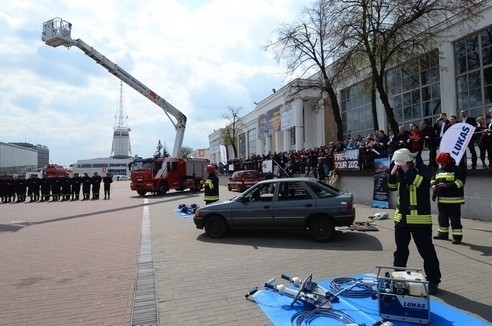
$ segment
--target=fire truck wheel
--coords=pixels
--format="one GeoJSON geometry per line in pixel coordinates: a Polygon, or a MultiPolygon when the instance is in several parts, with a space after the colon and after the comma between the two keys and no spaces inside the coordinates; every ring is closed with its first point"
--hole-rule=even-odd
{"type": "Polygon", "coordinates": [[[163,196],[167,193],[167,189],[166,185],[161,185],[159,189],[158,194],[159,196],[163,196]]]}
{"type": "Polygon", "coordinates": [[[143,190],[138,190],[137,193],[141,196],[145,196],[145,195],[147,192],[143,190]]]}
{"type": "Polygon", "coordinates": [[[205,223],[205,231],[207,235],[211,238],[221,238],[225,236],[228,230],[228,227],[226,221],[221,216],[216,215],[208,217],[205,223]]]}

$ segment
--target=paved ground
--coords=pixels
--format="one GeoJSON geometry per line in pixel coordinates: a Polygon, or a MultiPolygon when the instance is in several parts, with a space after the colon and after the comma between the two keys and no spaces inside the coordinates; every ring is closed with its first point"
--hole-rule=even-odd
{"type": "MultiPolygon", "coordinates": [[[[132,304],[142,225],[143,199],[128,190],[128,182],[114,182],[112,200],[105,201],[17,204],[0,204],[0,325],[130,325],[132,318],[132,304]]],[[[312,273],[315,280],[375,272],[374,266],[391,264],[394,247],[392,235],[393,225],[391,220],[377,221],[379,232],[342,231],[333,242],[324,244],[313,242],[305,233],[251,232],[234,233],[225,239],[215,240],[207,238],[202,231],[195,229],[192,218],[178,218],[174,211],[180,203],[203,205],[203,194],[177,193],[172,191],[164,197],[147,196],[151,225],[152,247],[156,280],[160,325],[270,325],[271,323],[256,304],[245,299],[244,295],[249,289],[283,273],[303,277],[312,273]]],[[[464,244],[456,246],[448,242],[436,242],[443,276],[439,298],[452,305],[492,321],[492,258],[492,223],[464,219],[464,244]]],[[[381,210],[357,205],[357,221],[366,221],[368,216],[381,210]]],[[[421,267],[421,259],[412,244],[409,267],[421,267]]],[[[221,187],[221,197],[225,199],[236,195],[221,187]]]]}

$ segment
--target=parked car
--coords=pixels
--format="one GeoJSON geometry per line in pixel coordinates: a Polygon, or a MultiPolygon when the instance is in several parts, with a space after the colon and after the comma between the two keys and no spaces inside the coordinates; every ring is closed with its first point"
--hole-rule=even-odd
{"type": "Polygon", "coordinates": [[[308,230],[314,240],[321,242],[327,242],[335,235],[335,227],[352,225],[355,219],[355,209],[353,205],[353,197],[351,193],[341,191],[313,178],[282,178],[261,181],[241,194],[229,200],[210,204],[195,210],[194,222],[197,229],[205,229],[205,233],[212,238],[220,238],[225,236],[229,230],[250,229],[279,230],[308,230]]]}
{"type": "Polygon", "coordinates": [[[113,175],[112,177],[114,181],[127,181],[131,179],[126,175],[113,175]]]}
{"type": "Polygon", "coordinates": [[[259,182],[261,178],[260,172],[256,170],[244,170],[240,171],[235,171],[229,179],[228,186],[228,191],[238,190],[239,192],[243,192],[247,189],[259,182]]]}

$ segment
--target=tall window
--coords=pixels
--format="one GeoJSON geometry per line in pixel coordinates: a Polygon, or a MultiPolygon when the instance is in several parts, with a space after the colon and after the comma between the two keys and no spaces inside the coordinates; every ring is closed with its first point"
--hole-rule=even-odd
{"type": "Polygon", "coordinates": [[[257,154],[256,153],[256,140],[257,142],[256,135],[256,128],[255,128],[248,131],[248,150],[249,156],[257,154]]]}
{"type": "Polygon", "coordinates": [[[238,153],[239,157],[246,157],[246,134],[244,133],[242,133],[238,135],[238,153]]]}
{"type": "Polygon", "coordinates": [[[434,50],[422,56],[397,67],[390,69],[386,74],[386,87],[391,106],[396,120],[399,124],[403,124],[408,128],[411,123],[416,123],[418,126],[420,121],[425,119],[430,123],[434,123],[433,119],[441,110],[441,100],[439,78],[439,62],[438,51],[434,50]]]}
{"type": "Polygon", "coordinates": [[[351,135],[352,136],[360,135],[364,137],[369,133],[373,132],[374,128],[371,105],[371,97],[370,90],[363,85],[367,84],[363,82],[345,89],[341,91],[342,101],[341,100],[343,132],[345,136],[351,135]]]}
{"type": "Polygon", "coordinates": [[[454,52],[456,72],[456,82],[458,110],[465,109],[470,109],[470,116],[476,116],[485,114],[486,110],[492,103],[492,26],[459,40],[454,43],[454,52]]]}

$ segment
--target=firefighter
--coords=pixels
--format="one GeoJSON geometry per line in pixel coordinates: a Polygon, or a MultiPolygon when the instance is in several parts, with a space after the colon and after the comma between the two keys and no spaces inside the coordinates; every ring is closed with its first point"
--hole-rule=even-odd
{"type": "Polygon", "coordinates": [[[112,176],[108,173],[106,173],[106,176],[102,178],[104,190],[104,199],[110,199],[110,186],[113,181],[113,180],[112,176]]]}
{"type": "Polygon", "coordinates": [[[4,176],[0,176],[0,199],[3,204],[5,201],[5,188],[4,186],[6,177],[4,176]]]}
{"type": "Polygon", "coordinates": [[[205,204],[209,204],[215,202],[219,200],[219,181],[217,176],[215,167],[211,164],[210,164],[206,166],[206,172],[208,173],[208,177],[206,181],[204,183],[204,198],[205,204]]]}
{"type": "Polygon", "coordinates": [[[71,185],[72,181],[70,177],[67,175],[60,177],[61,181],[61,187],[62,201],[68,201],[70,200],[71,190],[71,185]]]}
{"type": "Polygon", "coordinates": [[[8,175],[7,179],[5,180],[4,181],[4,195],[5,201],[6,203],[10,203],[15,201],[15,181],[12,175],[8,175]]]}
{"type": "Polygon", "coordinates": [[[466,181],[466,173],[464,169],[456,165],[455,161],[448,152],[440,152],[436,158],[436,163],[440,165],[431,183],[431,189],[433,192],[433,200],[437,201],[438,209],[438,234],[432,238],[439,240],[448,240],[449,236],[449,224],[451,223],[453,244],[460,244],[463,236],[461,220],[461,205],[465,203],[464,192],[464,185],[466,181]]]}
{"type": "Polygon", "coordinates": [[[84,176],[81,178],[82,186],[83,200],[89,200],[90,198],[91,181],[91,177],[87,174],[89,173],[84,173],[84,176]]]}
{"type": "Polygon", "coordinates": [[[26,198],[27,184],[27,183],[23,175],[18,175],[16,180],[15,181],[15,192],[17,196],[17,203],[22,202],[24,202],[26,198]]]}
{"type": "Polygon", "coordinates": [[[79,200],[81,184],[82,183],[82,179],[79,175],[79,173],[74,173],[74,177],[72,179],[71,198],[72,202],[73,201],[79,200]]]}
{"type": "Polygon", "coordinates": [[[102,179],[100,175],[98,175],[98,172],[94,172],[94,174],[92,178],[91,177],[92,190],[92,194],[93,194],[92,198],[93,200],[97,200],[99,199],[100,185],[102,181],[102,179]]]}
{"type": "Polygon", "coordinates": [[[61,178],[57,176],[54,176],[51,180],[52,201],[52,202],[59,201],[61,198],[61,178]]]}
{"type": "Polygon", "coordinates": [[[398,267],[405,268],[409,257],[409,242],[413,238],[417,249],[424,261],[424,269],[428,283],[428,289],[430,294],[436,294],[438,291],[438,285],[441,279],[441,275],[438,258],[432,240],[432,222],[430,198],[430,191],[431,171],[429,167],[423,164],[415,164],[415,156],[406,148],[402,148],[394,152],[392,159],[393,164],[388,181],[388,186],[391,191],[398,191],[397,204],[394,215],[395,226],[394,227],[394,237],[396,245],[396,250],[394,254],[393,266],[398,267]]]}
{"type": "Polygon", "coordinates": [[[31,174],[30,178],[27,181],[28,190],[28,194],[30,198],[30,202],[37,202],[39,199],[40,185],[40,181],[37,176],[37,174],[31,174]]]}
{"type": "Polygon", "coordinates": [[[49,178],[45,177],[43,177],[40,182],[41,184],[41,198],[40,202],[49,202],[50,195],[51,189],[51,182],[49,178]]]}

